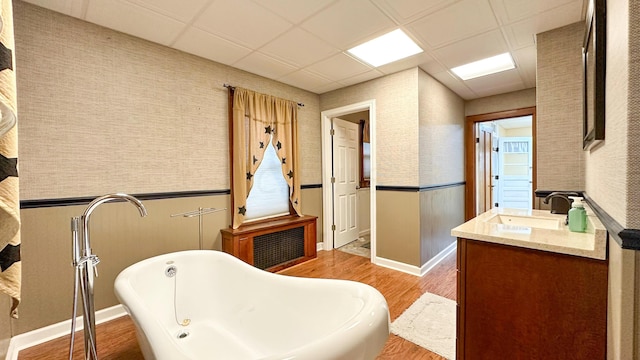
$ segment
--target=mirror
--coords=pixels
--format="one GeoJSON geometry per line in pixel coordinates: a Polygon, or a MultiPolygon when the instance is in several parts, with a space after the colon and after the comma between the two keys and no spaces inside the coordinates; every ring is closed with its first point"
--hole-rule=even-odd
{"type": "Polygon", "coordinates": [[[606,48],[605,44],[606,36],[605,0],[590,0],[587,12],[584,44],[583,49],[584,91],[584,113],[583,136],[583,149],[587,150],[604,139],[605,131],[605,52],[606,48]]]}

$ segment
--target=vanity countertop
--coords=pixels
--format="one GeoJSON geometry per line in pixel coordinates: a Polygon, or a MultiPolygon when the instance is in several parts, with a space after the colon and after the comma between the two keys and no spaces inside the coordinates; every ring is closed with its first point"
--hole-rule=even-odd
{"type": "Polygon", "coordinates": [[[585,203],[585,208],[587,212],[587,229],[585,233],[571,232],[564,222],[567,215],[555,214],[542,210],[526,210],[499,208],[495,208],[484,213],[451,230],[451,235],[457,237],[519,247],[590,258],[601,260],[606,260],[607,233],[604,226],[590,208],[585,203]],[[515,219],[532,217],[541,222],[559,220],[558,229],[549,229],[531,226],[514,225],[492,222],[499,216],[507,217],[511,216],[515,219]]]}

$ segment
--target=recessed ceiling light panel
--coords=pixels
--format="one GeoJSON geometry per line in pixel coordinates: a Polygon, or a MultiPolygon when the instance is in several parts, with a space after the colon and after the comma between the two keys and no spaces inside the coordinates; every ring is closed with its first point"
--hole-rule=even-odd
{"type": "Polygon", "coordinates": [[[393,31],[348,50],[347,52],[372,66],[377,67],[423,52],[424,51],[400,29],[393,31]]]}
{"type": "Polygon", "coordinates": [[[516,68],[515,64],[509,52],[487,58],[450,69],[463,80],[467,80],[500,72],[516,68]]]}

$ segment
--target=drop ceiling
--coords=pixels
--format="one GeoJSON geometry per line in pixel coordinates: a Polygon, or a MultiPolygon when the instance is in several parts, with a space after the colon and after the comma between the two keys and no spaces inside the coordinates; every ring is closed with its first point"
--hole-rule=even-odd
{"type": "Polygon", "coordinates": [[[580,21],[584,18],[585,0],[24,0],[42,7],[272,79],[319,94],[418,66],[466,100],[535,87],[536,48],[535,34],[580,21]],[[345,54],[346,49],[401,27],[425,52],[397,62],[374,68],[345,54]],[[463,82],[450,72],[451,68],[507,51],[511,53],[516,63],[516,69],[463,82]]]}

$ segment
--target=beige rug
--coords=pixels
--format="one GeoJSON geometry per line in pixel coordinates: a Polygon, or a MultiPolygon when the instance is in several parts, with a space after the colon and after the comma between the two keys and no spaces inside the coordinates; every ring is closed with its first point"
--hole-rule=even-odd
{"type": "Polygon", "coordinates": [[[397,318],[391,325],[391,332],[401,337],[448,359],[455,359],[456,321],[456,302],[446,298],[429,293],[425,293],[397,318]]]}

